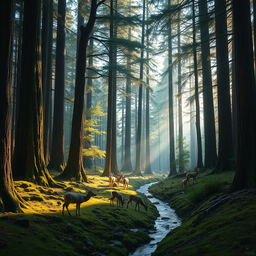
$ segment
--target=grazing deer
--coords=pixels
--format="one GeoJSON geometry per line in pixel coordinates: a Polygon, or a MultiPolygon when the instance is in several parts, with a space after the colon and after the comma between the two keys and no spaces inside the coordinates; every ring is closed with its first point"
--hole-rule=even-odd
{"type": "Polygon", "coordinates": [[[71,215],[68,209],[69,204],[71,204],[75,203],[76,205],[76,216],[79,215],[80,217],[80,207],[81,203],[88,201],[92,196],[96,196],[92,191],[88,191],[87,195],[82,194],[78,193],[70,192],[65,194],[64,197],[64,202],[62,211],[62,215],[64,215],[64,210],[65,206],[69,215],[70,217],[71,215]]]}
{"type": "Polygon", "coordinates": [[[117,201],[117,206],[120,205],[122,205],[123,208],[124,203],[124,199],[122,195],[119,193],[115,191],[112,191],[111,194],[111,198],[108,200],[110,200],[110,204],[114,204],[114,200],[116,197],[117,201]]]}
{"type": "Polygon", "coordinates": [[[113,186],[114,183],[116,183],[116,177],[115,177],[112,175],[110,175],[109,178],[109,186],[113,186]]]}
{"type": "Polygon", "coordinates": [[[186,187],[189,180],[188,178],[184,179],[183,179],[181,183],[183,188],[185,188],[186,187]]]}
{"type": "Polygon", "coordinates": [[[122,173],[117,179],[116,177],[116,182],[118,186],[121,181],[122,180],[124,179],[124,175],[122,173]]]}
{"type": "Polygon", "coordinates": [[[137,207],[139,212],[140,208],[139,206],[141,205],[145,208],[146,212],[148,208],[147,206],[142,200],[141,198],[135,195],[130,195],[127,203],[127,209],[130,202],[131,204],[133,200],[136,204],[135,207],[135,211],[137,207]]]}
{"type": "Polygon", "coordinates": [[[195,168],[197,169],[193,172],[188,173],[187,172],[186,177],[188,181],[187,181],[188,183],[189,179],[193,178],[191,179],[193,179],[193,184],[196,179],[199,173],[199,168],[195,168]]]}
{"type": "Polygon", "coordinates": [[[129,179],[127,178],[123,178],[123,181],[124,189],[128,189],[129,183],[129,179]]]}

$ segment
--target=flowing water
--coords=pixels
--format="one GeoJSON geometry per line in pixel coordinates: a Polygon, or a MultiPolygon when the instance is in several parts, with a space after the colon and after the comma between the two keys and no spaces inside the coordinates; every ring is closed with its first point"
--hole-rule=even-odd
{"type": "Polygon", "coordinates": [[[172,230],[180,225],[181,225],[181,221],[177,215],[176,214],[174,209],[170,208],[170,206],[166,203],[152,196],[152,195],[148,190],[150,186],[156,183],[156,182],[148,184],[147,184],[140,187],[137,191],[146,195],[146,196],[156,207],[159,213],[159,217],[157,218],[155,222],[154,229],[149,231],[149,236],[150,236],[152,240],[147,244],[141,246],[141,247],[137,248],[135,252],[129,254],[129,256],[150,256],[155,251],[157,247],[157,243],[158,243],[172,230]]]}

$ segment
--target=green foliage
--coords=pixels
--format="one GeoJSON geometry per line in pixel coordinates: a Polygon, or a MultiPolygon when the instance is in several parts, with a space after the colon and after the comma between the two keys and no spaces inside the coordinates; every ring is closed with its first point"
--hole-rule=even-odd
{"type": "Polygon", "coordinates": [[[88,157],[99,158],[105,158],[106,152],[105,150],[98,149],[100,148],[97,146],[92,145],[91,147],[87,149],[83,149],[83,155],[88,157]]]}
{"type": "Polygon", "coordinates": [[[100,105],[101,104],[97,104],[87,112],[87,116],[94,117],[94,118],[89,119],[85,120],[84,125],[84,137],[86,148],[83,149],[83,155],[88,157],[97,158],[105,158],[105,150],[101,150],[98,146],[94,145],[90,145],[92,144],[90,143],[94,141],[94,136],[97,135],[102,135],[106,133],[106,132],[99,130],[100,124],[99,125],[100,120],[96,117],[106,116],[102,109],[100,105]]]}

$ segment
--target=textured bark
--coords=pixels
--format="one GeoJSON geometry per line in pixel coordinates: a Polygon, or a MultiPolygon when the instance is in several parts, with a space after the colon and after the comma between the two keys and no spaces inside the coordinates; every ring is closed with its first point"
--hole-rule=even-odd
{"type": "Polygon", "coordinates": [[[78,181],[88,181],[84,170],[83,163],[82,155],[83,135],[83,127],[84,105],[85,81],[86,60],[87,52],[87,48],[90,36],[92,32],[96,19],[96,14],[98,5],[96,0],[91,0],[91,6],[90,15],[87,23],[85,27],[81,27],[81,35],[79,43],[76,67],[75,95],[75,99],[74,106],[72,122],[71,141],[68,160],[67,165],[64,170],[64,171],[59,177],[63,179],[74,179],[78,181]]]}
{"type": "MultiPolygon", "coordinates": [[[[150,175],[152,174],[151,165],[151,159],[150,140],[150,91],[149,87],[150,83],[149,74],[149,63],[148,64],[147,62],[146,73],[146,82],[147,86],[146,91],[146,133],[146,158],[145,163],[146,161],[145,168],[145,174],[149,174],[150,175]]],[[[148,63],[149,61],[149,32],[148,34],[149,28],[147,23],[146,29],[147,31],[146,41],[147,49],[147,57],[148,63]]],[[[148,0],[146,9],[147,8],[146,18],[148,21],[149,15],[149,11],[148,0]]]]}
{"type": "Polygon", "coordinates": [[[196,122],[197,142],[197,146],[198,150],[197,159],[197,166],[198,168],[202,168],[203,167],[202,156],[202,146],[201,137],[200,118],[200,105],[199,101],[198,82],[198,69],[197,58],[196,39],[196,33],[195,14],[195,0],[192,0],[192,4],[193,24],[193,52],[194,68],[195,88],[195,98],[196,118],[196,122]]]}
{"type": "Polygon", "coordinates": [[[216,39],[216,49],[217,71],[218,102],[219,138],[218,162],[215,168],[215,172],[220,172],[224,170],[232,169],[233,146],[232,135],[231,106],[230,100],[229,67],[228,49],[227,26],[226,0],[215,0],[215,17],[216,39]]]}
{"type": "Polygon", "coordinates": [[[53,0],[47,0],[43,2],[43,8],[42,43],[42,77],[44,105],[44,149],[46,166],[49,162],[50,158],[50,153],[51,131],[51,122],[52,102],[51,98],[52,94],[52,54],[53,32],[53,0]]]}
{"type": "Polygon", "coordinates": [[[17,194],[14,187],[12,175],[11,162],[11,70],[12,56],[11,52],[12,46],[12,16],[13,0],[5,0],[0,3],[0,38],[1,36],[0,45],[0,115],[0,185],[0,212],[17,212],[21,210],[17,194]]]}
{"type": "Polygon", "coordinates": [[[56,185],[45,166],[43,146],[43,106],[42,87],[41,72],[40,49],[40,24],[41,2],[40,0],[29,0],[24,2],[23,42],[22,46],[20,91],[19,110],[16,132],[16,140],[13,165],[15,177],[18,179],[28,179],[43,185],[56,185]]]}
{"type": "MultiPolygon", "coordinates": [[[[144,52],[144,48],[142,48],[141,51],[140,71],[140,80],[141,82],[139,86],[138,105],[137,127],[136,138],[136,166],[134,172],[135,175],[142,175],[141,171],[141,147],[142,139],[141,141],[142,131],[142,108],[143,88],[143,83],[142,85],[143,80],[144,62],[143,64],[144,52]]],[[[144,47],[145,35],[145,0],[143,0],[143,10],[142,29],[142,34],[141,43],[142,47],[144,47]]]]}
{"type": "MultiPolygon", "coordinates": [[[[174,123],[173,102],[173,62],[172,53],[173,49],[172,40],[172,19],[173,18],[169,17],[168,32],[168,90],[169,96],[168,94],[169,106],[169,148],[170,152],[169,159],[170,170],[169,175],[170,176],[177,174],[176,168],[175,153],[175,144],[174,127],[174,123]]],[[[171,0],[169,0],[167,4],[171,5],[171,0]]]]}
{"type": "Polygon", "coordinates": [[[59,0],[58,3],[57,33],[56,46],[56,60],[55,81],[54,104],[53,124],[52,137],[52,142],[50,160],[48,167],[55,170],[62,171],[64,167],[64,106],[64,99],[65,77],[65,27],[66,5],[66,0],[59,0]]]}
{"type": "Polygon", "coordinates": [[[204,120],[205,154],[205,160],[204,164],[205,168],[211,168],[215,167],[217,161],[216,142],[215,126],[214,111],[213,97],[212,86],[212,79],[210,57],[209,32],[209,17],[208,12],[207,1],[203,0],[199,0],[199,19],[201,42],[201,49],[202,69],[203,91],[204,120]]]}
{"type": "MultiPolygon", "coordinates": [[[[116,150],[116,73],[116,69],[115,67],[117,63],[117,47],[111,43],[109,49],[109,75],[108,84],[109,82],[108,89],[108,105],[107,128],[107,136],[106,155],[105,168],[103,174],[104,176],[108,176],[112,173],[117,174],[119,173],[117,165],[116,150]]],[[[115,7],[117,4],[117,0],[111,0],[110,5],[110,40],[117,36],[117,29],[113,18],[115,7]]]]}
{"type": "MultiPolygon", "coordinates": [[[[126,93],[127,95],[125,101],[126,99],[125,106],[125,144],[124,161],[122,169],[122,171],[130,171],[132,170],[131,155],[131,80],[129,76],[127,76],[126,81],[126,93]]],[[[131,66],[130,62],[131,62],[130,58],[128,56],[127,58],[127,69],[130,70],[131,66]]],[[[129,33],[128,39],[131,39],[131,29],[129,29],[128,35],[129,33]]]]}
{"type": "Polygon", "coordinates": [[[250,4],[249,0],[237,1],[233,0],[233,26],[234,36],[235,58],[235,73],[236,87],[237,95],[236,93],[237,111],[237,163],[236,172],[233,183],[232,189],[237,190],[247,188],[256,188],[256,165],[255,161],[256,149],[256,137],[255,133],[256,127],[256,110],[255,97],[256,99],[254,70],[253,53],[252,34],[250,16],[250,4]]]}
{"type": "MultiPolygon", "coordinates": [[[[87,88],[86,101],[86,110],[87,108],[86,116],[86,120],[91,120],[91,117],[90,110],[92,107],[92,95],[93,83],[92,76],[93,74],[91,70],[88,70],[87,88]]],[[[87,156],[85,156],[84,159],[84,164],[85,168],[91,169],[92,167],[92,158],[87,156]]],[[[93,54],[93,39],[91,39],[89,45],[89,55],[92,54],[93,54]]],[[[89,140],[85,140],[85,149],[87,149],[91,147],[91,143],[89,140]]],[[[91,55],[89,58],[89,67],[92,68],[93,66],[93,58],[91,55]]],[[[89,130],[88,132],[87,130],[87,136],[91,135],[90,134],[89,130]]]]}

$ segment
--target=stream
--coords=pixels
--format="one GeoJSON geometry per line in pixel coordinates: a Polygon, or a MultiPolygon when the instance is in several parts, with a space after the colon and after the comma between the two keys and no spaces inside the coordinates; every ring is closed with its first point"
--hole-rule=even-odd
{"type": "Polygon", "coordinates": [[[157,243],[158,243],[172,230],[177,227],[181,225],[181,221],[177,215],[176,214],[174,209],[170,208],[170,206],[166,203],[156,198],[148,191],[149,187],[158,182],[154,182],[141,186],[137,191],[137,192],[145,194],[148,199],[155,205],[159,213],[159,217],[157,218],[155,222],[154,229],[149,231],[149,236],[150,236],[152,240],[147,244],[145,244],[138,248],[134,252],[129,254],[129,256],[150,256],[155,251],[157,247],[157,243]]]}

